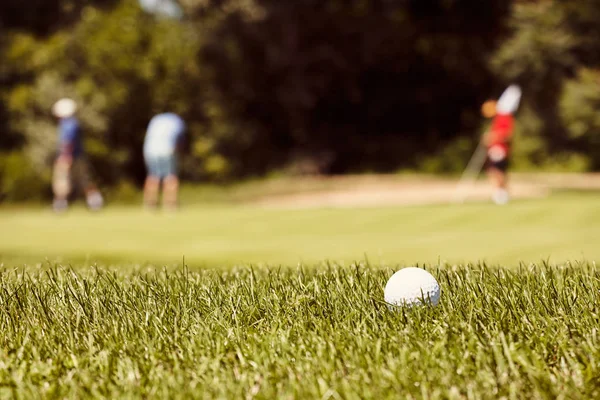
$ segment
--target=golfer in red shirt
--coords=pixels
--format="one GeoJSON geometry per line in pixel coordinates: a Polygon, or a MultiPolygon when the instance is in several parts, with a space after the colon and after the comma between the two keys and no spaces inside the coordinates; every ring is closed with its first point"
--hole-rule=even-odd
{"type": "Polygon", "coordinates": [[[521,96],[521,89],[516,85],[511,85],[505,91],[497,102],[491,100],[486,102],[482,107],[482,112],[485,117],[493,118],[490,128],[484,139],[487,149],[487,154],[486,171],[492,182],[494,190],[492,197],[493,201],[497,204],[506,204],[509,200],[509,196],[507,188],[507,171],[509,164],[511,145],[514,127],[514,114],[518,108],[521,96]]]}

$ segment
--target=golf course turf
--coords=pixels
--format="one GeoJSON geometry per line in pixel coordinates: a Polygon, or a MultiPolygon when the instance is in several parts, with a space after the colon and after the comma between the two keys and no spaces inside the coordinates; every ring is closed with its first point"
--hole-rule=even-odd
{"type": "Polygon", "coordinates": [[[593,261],[599,256],[600,213],[594,195],[565,193],[542,200],[521,200],[502,208],[484,204],[338,209],[276,210],[245,206],[194,206],[175,214],[149,214],[136,208],[114,207],[93,215],[80,208],[58,217],[47,210],[0,210],[0,327],[1,331],[0,396],[22,398],[346,398],[598,398],[600,394],[600,272],[593,261]],[[383,287],[393,272],[407,265],[424,267],[434,275],[443,289],[439,306],[391,309],[383,301],[383,287]]]}

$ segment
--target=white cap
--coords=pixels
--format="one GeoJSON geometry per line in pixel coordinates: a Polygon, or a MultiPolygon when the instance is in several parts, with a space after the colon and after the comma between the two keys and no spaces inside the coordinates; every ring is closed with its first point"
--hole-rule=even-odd
{"type": "Polygon", "coordinates": [[[168,17],[176,19],[181,19],[183,16],[183,11],[177,2],[173,0],[138,0],[141,8],[148,12],[156,15],[168,17]]]}
{"type": "Polygon", "coordinates": [[[71,99],[67,98],[63,98],[58,101],[53,105],[52,110],[53,115],[59,118],[66,118],[70,117],[74,115],[77,109],[77,105],[75,101],[71,99]]]}
{"type": "Polygon", "coordinates": [[[502,94],[499,99],[497,103],[496,109],[498,114],[513,114],[518,108],[520,102],[521,94],[521,90],[519,86],[513,84],[508,87],[502,94]]]}

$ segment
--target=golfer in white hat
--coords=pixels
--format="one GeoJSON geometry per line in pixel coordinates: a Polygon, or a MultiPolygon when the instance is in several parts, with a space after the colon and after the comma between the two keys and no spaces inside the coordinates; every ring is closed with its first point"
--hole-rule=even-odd
{"type": "Polygon", "coordinates": [[[53,115],[59,119],[59,127],[58,154],[53,171],[53,190],[54,196],[53,207],[56,212],[67,210],[68,206],[68,198],[71,193],[73,182],[85,193],[88,209],[97,210],[103,206],[103,199],[100,193],[90,178],[88,165],[84,157],[80,123],[76,117],[77,105],[72,99],[64,98],[54,104],[52,111],[53,115]]]}

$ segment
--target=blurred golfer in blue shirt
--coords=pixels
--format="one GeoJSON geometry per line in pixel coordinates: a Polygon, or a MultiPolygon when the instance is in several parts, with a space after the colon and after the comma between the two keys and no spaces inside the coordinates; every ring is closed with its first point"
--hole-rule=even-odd
{"type": "Polygon", "coordinates": [[[58,154],[54,165],[52,186],[54,195],[53,208],[58,212],[68,209],[68,199],[74,185],[85,193],[87,205],[90,210],[99,210],[103,205],[103,199],[100,193],[90,178],[89,167],[84,155],[82,143],[82,132],[80,124],[76,116],[77,104],[72,99],[64,98],[55,103],[52,109],[53,115],[59,119],[58,139],[58,154]]]}

